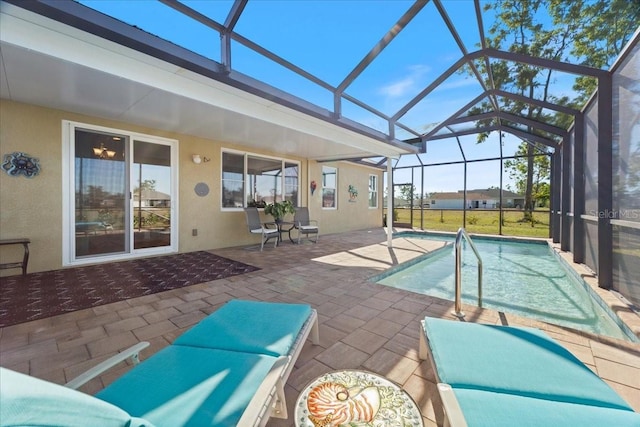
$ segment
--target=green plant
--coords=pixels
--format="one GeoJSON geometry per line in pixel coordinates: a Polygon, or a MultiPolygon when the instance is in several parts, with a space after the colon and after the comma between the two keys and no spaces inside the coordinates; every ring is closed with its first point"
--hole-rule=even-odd
{"type": "Polygon", "coordinates": [[[282,202],[277,202],[271,203],[266,205],[264,209],[265,214],[272,215],[276,221],[280,220],[288,213],[292,215],[295,211],[294,205],[290,201],[286,200],[282,202]]]}

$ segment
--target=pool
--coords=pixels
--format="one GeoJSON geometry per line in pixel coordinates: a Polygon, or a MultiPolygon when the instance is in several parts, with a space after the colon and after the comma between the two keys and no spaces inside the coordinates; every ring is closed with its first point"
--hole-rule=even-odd
{"type": "MultiPolygon", "coordinates": [[[[483,261],[483,307],[511,313],[598,334],[631,341],[638,341],[634,334],[602,302],[583,281],[574,276],[560,261],[546,242],[530,242],[472,237],[483,261]]],[[[454,250],[452,245],[431,253],[416,262],[400,266],[374,278],[376,283],[454,301],[454,250]]],[[[462,302],[477,306],[477,261],[471,249],[463,241],[462,302]]],[[[453,236],[406,233],[401,237],[423,238],[449,241],[454,242],[453,236]]]]}

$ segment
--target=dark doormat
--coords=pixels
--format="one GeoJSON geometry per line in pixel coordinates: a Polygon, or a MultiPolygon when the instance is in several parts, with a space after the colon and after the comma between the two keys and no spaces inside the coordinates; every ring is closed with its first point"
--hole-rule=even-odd
{"type": "Polygon", "coordinates": [[[165,291],[259,270],[259,268],[202,251],[149,258],[28,274],[24,276],[12,276],[0,278],[0,328],[25,322],[49,317],[65,313],[165,291]]]}

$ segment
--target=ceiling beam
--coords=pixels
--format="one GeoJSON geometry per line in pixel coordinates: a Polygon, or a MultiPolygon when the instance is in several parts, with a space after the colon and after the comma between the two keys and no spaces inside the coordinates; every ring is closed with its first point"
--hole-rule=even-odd
{"type": "Polygon", "coordinates": [[[455,137],[481,133],[488,133],[494,131],[503,131],[514,135],[525,141],[531,141],[538,142],[546,146],[553,148],[557,148],[558,143],[538,135],[532,134],[504,125],[492,125],[471,129],[467,129],[462,131],[458,131],[442,135],[436,135],[430,138],[427,142],[430,141],[451,138],[455,137]]]}
{"type": "Polygon", "coordinates": [[[358,64],[337,87],[336,95],[340,95],[344,91],[389,44],[423,8],[427,4],[429,0],[417,0],[370,51],[365,56],[358,64]]]}
{"type": "Polygon", "coordinates": [[[448,121],[448,125],[465,123],[490,119],[502,119],[545,131],[563,137],[567,135],[567,130],[541,122],[523,117],[500,111],[498,112],[490,112],[469,116],[460,117],[448,121]]]}

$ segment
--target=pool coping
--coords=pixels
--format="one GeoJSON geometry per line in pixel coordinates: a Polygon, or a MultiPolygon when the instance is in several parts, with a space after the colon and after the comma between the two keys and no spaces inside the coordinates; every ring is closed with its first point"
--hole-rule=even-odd
{"type": "MultiPolygon", "coordinates": [[[[553,243],[551,239],[514,236],[506,236],[468,233],[472,238],[476,237],[486,240],[506,241],[543,244],[547,246],[550,251],[586,291],[620,328],[628,338],[629,342],[640,343],[640,311],[621,295],[614,291],[598,287],[597,275],[585,265],[574,263],[570,252],[562,251],[559,244],[553,243]]],[[[417,257],[411,260],[388,269],[381,273],[368,278],[368,282],[377,282],[403,269],[435,256],[439,256],[442,251],[451,250],[452,242],[448,242],[445,246],[417,257]]],[[[449,237],[455,237],[457,233],[449,232],[437,232],[418,230],[404,230],[394,233],[394,237],[405,237],[413,235],[428,235],[432,237],[444,236],[449,237]]]]}
{"type": "Polygon", "coordinates": [[[548,244],[552,251],[572,273],[585,287],[594,298],[611,316],[627,334],[636,337],[636,342],[640,342],[640,311],[631,303],[616,291],[599,287],[597,279],[597,274],[584,264],[575,263],[572,258],[572,252],[562,251],[559,243],[554,243],[549,240],[548,244]]]}

